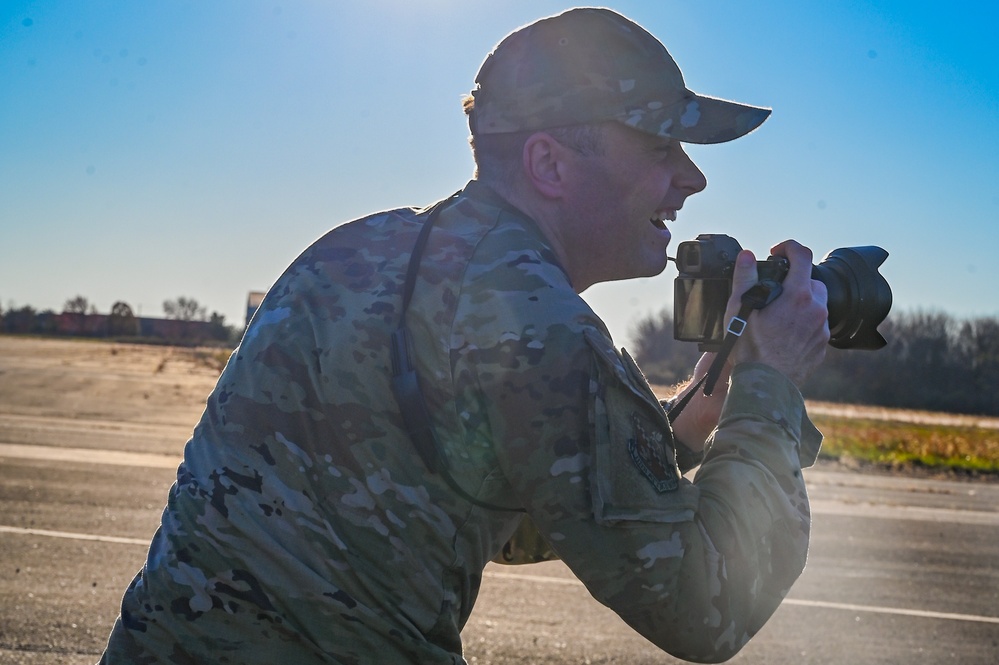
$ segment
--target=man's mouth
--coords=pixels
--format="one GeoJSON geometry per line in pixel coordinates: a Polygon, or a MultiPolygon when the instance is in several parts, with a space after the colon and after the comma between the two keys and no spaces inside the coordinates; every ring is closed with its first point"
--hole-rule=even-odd
{"type": "Polygon", "coordinates": [[[666,230],[665,220],[675,221],[677,214],[675,210],[666,210],[662,211],[658,211],[650,217],[649,221],[659,229],[666,230]]]}

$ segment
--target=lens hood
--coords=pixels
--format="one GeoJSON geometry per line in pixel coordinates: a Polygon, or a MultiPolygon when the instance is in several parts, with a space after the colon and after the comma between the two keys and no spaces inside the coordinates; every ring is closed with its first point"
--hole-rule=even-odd
{"type": "Polygon", "coordinates": [[[888,256],[888,252],[877,245],[836,249],[828,253],[819,264],[813,266],[812,278],[822,282],[827,287],[830,336],[830,345],[836,348],[877,350],[888,344],[884,337],[877,331],[877,327],[886,317],[892,305],[892,293],[886,279],[878,272],[878,268],[888,256]]]}

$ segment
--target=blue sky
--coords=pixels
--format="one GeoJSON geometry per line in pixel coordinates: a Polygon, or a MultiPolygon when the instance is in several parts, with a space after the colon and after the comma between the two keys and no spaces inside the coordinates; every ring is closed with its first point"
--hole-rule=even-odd
{"type": "MultiPolygon", "coordinates": [[[[247,291],[267,288],[302,249],[331,227],[368,212],[403,205],[425,205],[460,188],[473,171],[460,102],[486,53],[511,29],[571,5],[537,0],[478,2],[450,0],[285,1],[5,1],[0,3],[0,305],[61,310],[65,300],[83,294],[103,313],[120,299],[145,316],[161,316],[163,301],[185,295],[241,324],[247,291]]],[[[708,189],[689,200],[672,229],[675,243],[705,232],[728,233],[761,255],[784,238],[798,238],[820,255],[836,247],[877,244],[891,252],[883,270],[893,288],[896,309],[937,309],[959,317],[999,315],[999,7],[993,2],[846,1],[690,2],[629,0],[609,5],[657,34],[681,65],[689,87],[699,92],[775,108],[761,130],[730,144],[691,147],[689,152],[708,177],[708,189]]],[[[636,322],[671,305],[673,266],[656,278],[600,285],[583,294],[625,345],[636,322]]]]}

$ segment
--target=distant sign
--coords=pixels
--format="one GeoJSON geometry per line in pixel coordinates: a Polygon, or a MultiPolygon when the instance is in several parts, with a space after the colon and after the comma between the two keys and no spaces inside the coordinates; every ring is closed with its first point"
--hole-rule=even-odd
{"type": "Polygon", "coordinates": [[[259,291],[250,291],[247,300],[245,325],[248,325],[253,315],[259,306],[265,296],[265,292],[259,291]]]}

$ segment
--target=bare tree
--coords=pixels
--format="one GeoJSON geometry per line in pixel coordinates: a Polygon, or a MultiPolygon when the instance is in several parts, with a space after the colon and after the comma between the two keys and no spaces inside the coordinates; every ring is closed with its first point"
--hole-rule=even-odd
{"type": "Polygon", "coordinates": [[[81,295],[77,295],[64,303],[63,313],[84,314],[88,313],[88,309],[93,313],[93,308],[90,304],[87,298],[81,295]]]}
{"type": "Polygon", "coordinates": [[[205,307],[200,305],[197,300],[182,296],[174,300],[170,300],[164,301],[163,306],[164,312],[167,318],[176,319],[186,321],[207,321],[207,312],[205,307]]]}

